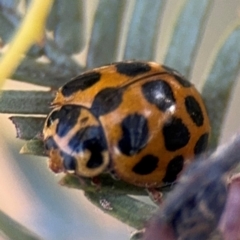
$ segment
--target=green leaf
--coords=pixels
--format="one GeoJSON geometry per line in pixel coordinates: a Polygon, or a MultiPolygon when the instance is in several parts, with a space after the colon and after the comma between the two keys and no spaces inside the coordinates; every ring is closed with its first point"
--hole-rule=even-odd
{"type": "Polygon", "coordinates": [[[118,47],[120,35],[121,24],[123,17],[124,12],[126,3],[126,0],[110,0],[112,1],[106,0],[100,0],[98,6],[94,20],[89,47],[87,59],[87,68],[92,68],[106,64],[116,61],[118,51],[118,47]]]}
{"type": "MultiPolygon", "coordinates": [[[[113,179],[110,175],[106,174],[103,174],[97,177],[100,184],[100,192],[102,192],[110,194],[112,193],[117,194],[122,194],[143,195],[148,195],[146,190],[145,189],[141,187],[137,187],[122,181],[113,179]]],[[[81,182],[77,176],[72,174],[66,174],[60,181],[60,185],[67,187],[86,191],[91,192],[96,192],[97,186],[92,184],[92,180],[87,178],[84,178],[84,184],[81,184],[81,182]]]]}
{"type": "Polygon", "coordinates": [[[70,71],[76,75],[81,71],[82,67],[74,60],[68,55],[62,51],[63,50],[59,48],[53,40],[48,39],[45,43],[44,50],[47,57],[51,60],[54,65],[63,68],[61,69],[67,68],[69,72],[70,71]]]}
{"type": "Polygon", "coordinates": [[[34,233],[30,231],[26,228],[17,222],[1,211],[0,212],[0,231],[4,233],[8,238],[10,240],[40,240],[41,238],[34,233]]]}
{"type": "Polygon", "coordinates": [[[125,195],[109,194],[102,193],[96,192],[85,192],[85,196],[95,205],[101,209],[108,214],[116,218],[126,224],[137,229],[140,229],[144,227],[146,223],[157,209],[157,207],[147,204],[137,200],[125,195]]]}
{"type": "Polygon", "coordinates": [[[45,63],[39,62],[34,59],[26,57],[22,62],[13,75],[12,78],[19,81],[35,84],[42,86],[45,86],[57,89],[58,88],[63,85],[78,74],[80,74],[81,70],[80,66],[77,71],[71,71],[70,69],[61,67],[56,65],[52,63],[45,63]]]}
{"type": "Polygon", "coordinates": [[[23,154],[27,154],[39,156],[46,156],[44,145],[43,141],[37,139],[33,139],[31,140],[26,142],[24,146],[21,148],[20,153],[23,154]]]}
{"type": "Polygon", "coordinates": [[[17,5],[19,4],[19,0],[0,0],[0,10],[1,8],[0,15],[0,36],[4,43],[8,42],[13,34],[20,21],[20,15],[18,11],[17,5]]]}
{"type": "Polygon", "coordinates": [[[15,29],[15,28],[9,20],[7,19],[6,18],[2,12],[0,12],[0,36],[4,44],[10,39],[15,29]]]}
{"type": "Polygon", "coordinates": [[[11,90],[7,91],[1,91],[0,94],[0,112],[5,113],[31,114],[46,114],[50,112],[50,108],[49,107],[54,95],[53,92],[33,91],[18,91],[11,90]]]}
{"type": "MultiPolygon", "coordinates": [[[[3,0],[0,3],[1,12],[0,13],[0,36],[4,43],[4,44],[8,42],[12,36],[22,19],[22,16],[19,11],[19,7],[18,6],[20,1],[18,0],[11,0],[7,1],[3,0]]],[[[39,57],[43,54],[43,50],[42,46],[40,46],[36,44],[37,45],[33,45],[27,53],[28,56],[35,57],[35,58],[39,57]]]]}
{"type": "Polygon", "coordinates": [[[212,124],[212,130],[210,148],[214,148],[217,146],[222,127],[224,117],[226,113],[228,104],[231,98],[231,93],[235,85],[239,71],[240,65],[240,50],[239,46],[240,40],[240,23],[238,22],[231,26],[223,37],[220,43],[216,47],[214,56],[209,63],[210,69],[207,74],[206,81],[202,93],[205,102],[209,113],[210,121],[212,124]]]}
{"type": "Polygon", "coordinates": [[[52,10],[52,15],[49,20],[48,23],[49,26],[54,33],[54,39],[58,47],[65,53],[70,55],[76,53],[80,51],[84,45],[85,27],[84,20],[83,15],[84,17],[84,9],[82,0],[73,0],[69,1],[61,0],[56,0],[52,10]]]}
{"type": "MultiPolygon", "coordinates": [[[[100,187],[99,191],[102,192],[110,194],[127,194],[143,196],[145,195],[148,196],[146,189],[132,185],[120,180],[117,180],[112,177],[108,174],[100,174],[97,179],[100,185],[100,187]]],[[[89,192],[96,192],[97,186],[92,184],[92,180],[88,178],[83,178],[85,179],[81,182],[77,176],[73,174],[67,174],[60,180],[60,184],[63,186],[76,189],[83,190],[89,192]]],[[[171,187],[168,186],[160,188],[159,189],[162,193],[166,193],[170,191],[171,187]]]]}
{"type": "Polygon", "coordinates": [[[44,54],[44,50],[42,46],[36,44],[32,46],[27,53],[28,58],[29,57],[36,58],[40,57],[44,54]]]}
{"type": "Polygon", "coordinates": [[[58,2],[60,1],[56,0],[54,1],[53,2],[52,7],[50,12],[48,16],[46,26],[47,30],[52,31],[54,31],[58,23],[59,19],[58,6],[58,2]]]}
{"type": "Polygon", "coordinates": [[[15,125],[17,134],[17,138],[28,140],[32,139],[37,136],[40,137],[41,135],[41,134],[45,120],[45,118],[37,117],[31,117],[13,116],[15,117],[10,117],[10,119],[13,123],[15,125]]]}
{"type": "Polygon", "coordinates": [[[155,55],[156,44],[159,33],[160,27],[160,18],[165,2],[160,0],[149,0],[147,1],[137,0],[135,4],[134,9],[131,20],[126,43],[124,55],[124,59],[128,59],[149,60],[154,59],[155,55]]]}
{"type": "Polygon", "coordinates": [[[185,4],[181,12],[178,18],[177,16],[174,30],[172,34],[171,40],[167,54],[163,63],[177,70],[187,77],[194,62],[195,54],[199,44],[201,40],[202,32],[204,26],[209,12],[212,1],[205,0],[197,1],[188,0],[185,4]]]}

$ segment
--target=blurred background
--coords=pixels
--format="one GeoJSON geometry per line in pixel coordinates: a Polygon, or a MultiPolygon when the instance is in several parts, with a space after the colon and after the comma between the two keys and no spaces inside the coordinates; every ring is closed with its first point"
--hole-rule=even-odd
{"type": "MultiPolygon", "coordinates": [[[[59,176],[55,176],[47,167],[46,158],[21,155],[18,153],[24,142],[15,138],[16,134],[15,128],[8,118],[10,115],[1,115],[0,142],[0,167],[1,171],[0,178],[0,209],[5,213],[25,226],[46,240],[52,240],[56,239],[63,240],[72,239],[105,240],[109,239],[122,240],[129,239],[129,235],[133,230],[124,224],[105,214],[86,200],[81,191],[63,188],[58,185],[59,176]]],[[[227,28],[233,21],[240,18],[240,0],[211,0],[213,3],[209,19],[206,23],[206,29],[203,33],[203,38],[199,47],[192,75],[190,80],[195,83],[196,87],[201,91],[201,79],[206,69],[207,63],[216,44],[227,28]]],[[[156,50],[156,61],[161,63],[166,53],[166,49],[170,36],[170,29],[177,9],[185,0],[168,0],[164,12],[164,16],[159,26],[161,30],[161,34],[159,38],[159,44],[156,50]]],[[[221,142],[227,141],[240,127],[240,113],[239,108],[240,80],[234,90],[233,98],[230,103],[228,113],[224,123],[224,127],[222,131],[221,142]]],[[[86,10],[87,23],[86,36],[87,40],[89,39],[94,15],[98,2],[97,0],[91,0],[84,3],[86,10]]],[[[41,89],[48,90],[44,88],[38,88],[34,85],[21,83],[9,80],[5,85],[4,89],[41,89]]],[[[129,1],[127,17],[133,9],[135,0],[129,1]]],[[[80,61],[84,62],[86,57],[86,50],[79,57],[80,61]]],[[[0,233],[0,238],[5,239],[4,235],[0,233]]],[[[126,19],[126,27],[130,20],[126,19]]],[[[121,60],[121,54],[117,57],[121,60]]],[[[123,29],[122,34],[127,31],[123,29]]]]}

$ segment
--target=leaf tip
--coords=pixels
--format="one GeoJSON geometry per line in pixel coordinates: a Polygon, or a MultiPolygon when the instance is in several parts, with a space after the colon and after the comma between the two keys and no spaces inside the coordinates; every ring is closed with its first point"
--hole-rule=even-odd
{"type": "Polygon", "coordinates": [[[8,118],[10,119],[8,120],[12,120],[10,121],[14,124],[16,131],[16,138],[21,138],[21,133],[20,128],[17,122],[16,122],[14,117],[12,116],[8,118]]]}

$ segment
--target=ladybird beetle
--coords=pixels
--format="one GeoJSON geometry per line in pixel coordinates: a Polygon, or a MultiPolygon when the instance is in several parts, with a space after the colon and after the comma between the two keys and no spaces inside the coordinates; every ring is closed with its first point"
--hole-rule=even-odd
{"type": "Polygon", "coordinates": [[[187,160],[204,151],[207,146],[210,129],[209,119],[202,98],[193,85],[174,69],[152,62],[125,61],[115,63],[88,71],[74,78],[59,89],[52,103],[53,109],[48,116],[44,126],[43,133],[46,150],[50,158],[49,165],[54,172],[74,171],[77,175],[84,177],[94,177],[104,172],[114,172],[118,178],[135,185],[149,188],[158,187],[165,183],[174,182],[187,160]]]}

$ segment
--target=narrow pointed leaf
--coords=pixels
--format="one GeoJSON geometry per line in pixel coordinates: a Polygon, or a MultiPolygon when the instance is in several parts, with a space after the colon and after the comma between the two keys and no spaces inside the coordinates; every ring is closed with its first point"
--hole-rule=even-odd
{"type": "Polygon", "coordinates": [[[208,13],[212,4],[212,1],[204,0],[200,1],[196,1],[188,0],[181,11],[180,16],[176,20],[176,24],[172,35],[171,40],[164,63],[165,64],[172,67],[180,72],[187,77],[194,62],[194,58],[200,41],[201,41],[203,27],[207,19],[208,13]]]}
{"type": "Polygon", "coordinates": [[[10,240],[40,240],[41,238],[34,233],[29,230],[17,222],[1,211],[0,212],[0,231],[4,233],[8,238],[10,240]]]}
{"type": "Polygon", "coordinates": [[[12,77],[15,80],[35,84],[42,86],[50,87],[56,89],[63,85],[64,84],[72,78],[81,73],[81,68],[77,71],[72,71],[67,68],[60,67],[55,65],[51,63],[46,63],[38,62],[31,58],[25,58],[15,72],[12,77]]]}
{"type": "Polygon", "coordinates": [[[211,142],[210,147],[213,148],[217,145],[221,131],[223,122],[227,109],[228,104],[231,98],[231,93],[235,84],[239,72],[240,64],[240,50],[239,46],[240,40],[240,24],[238,21],[231,29],[223,38],[221,44],[217,47],[215,56],[208,65],[212,66],[208,74],[202,93],[204,99],[207,107],[212,127],[211,142]]]}
{"type": "Polygon", "coordinates": [[[0,14],[0,36],[4,44],[10,39],[15,29],[15,27],[10,23],[2,13],[1,11],[0,14]]]}
{"type": "MultiPolygon", "coordinates": [[[[113,194],[124,194],[139,195],[143,196],[144,195],[148,195],[146,190],[143,188],[134,186],[122,181],[113,179],[110,175],[106,174],[103,174],[97,177],[100,183],[99,191],[101,192],[113,194]]],[[[72,174],[66,174],[60,181],[60,185],[71,188],[82,190],[89,192],[96,192],[97,190],[97,186],[92,184],[92,180],[90,179],[84,179],[84,184],[81,184],[81,182],[78,177],[72,174]]]]}
{"type": "Polygon", "coordinates": [[[26,117],[18,116],[9,117],[11,118],[9,119],[14,123],[16,130],[17,134],[17,138],[28,140],[32,139],[37,136],[40,137],[43,127],[45,120],[45,118],[39,117],[26,117]]]}
{"type": "MultiPolygon", "coordinates": [[[[99,191],[101,192],[115,194],[125,194],[138,195],[142,196],[144,195],[148,195],[147,191],[144,188],[135,186],[131,184],[129,184],[123,181],[114,179],[108,174],[103,174],[98,176],[98,180],[100,184],[100,185],[99,191]]],[[[82,190],[89,192],[96,192],[97,186],[92,184],[92,180],[87,178],[82,182],[78,180],[80,178],[73,174],[67,174],[59,181],[60,185],[71,188],[82,190]]],[[[170,191],[171,187],[169,186],[170,187],[159,188],[159,189],[162,193],[166,193],[170,191]]]]}
{"type": "Polygon", "coordinates": [[[10,31],[12,27],[14,31],[17,27],[18,27],[21,20],[21,17],[19,13],[14,9],[6,9],[2,8],[5,9],[1,12],[2,16],[4,16],[7,21],[11,24],[11,28],[9,29],[10,31]]]}
{"type": "Polygon", "coordinates": [[[26,142],[22,148],[21,147],[20,154],[26,154],[40,156],[46,156],[44,145],[43,141],[37,139],[33,139],[31,140],[26,142]]]}
{"type": "Polygon", "coordinates": [[[48,22],[49,26],[50,26],[54,33],[54,39],[58,47],[64,52],[69,55],[79,52],[83,46],[85,33],[84,32],[85,25],[84,27],[84,17],[83,19],[84,14],[83,1],[81,0],[73,0],[69,1],[61,0],[56,0],[54,6],[52,10],[52,15],[48,22]]]}
{"type": "MultiPolygon", "coordinates": [[[[0,13],[0,35],[4,43],[5,43],[9,42],[12,36],[19,25],[20,21],[21,23],[22,18],[18,11],[16,10],[18,9],[16,5],[16,9],[10,8],[3,8],[3,9],[0,13]]],[[[28,56],[34,57],[36,58],[41,56],[43,52],[42,48],[40,45],[36,44],[30,48],[26,54],[28,56]]]]}
{"type": "Polygon", "coordinates": [[[110,0],[112,1],[106,0],[100,0],[98,6],[94,20],[94,24],[92,30],[89,48],[87,60],[87,68],[92,68],[106,64],[116,61],[119,39],[120,30],[126,2],[126,0],[110,0]]]}
{"type": "Polygon", "coordinates": [[[36,44],[32,46],[29,50],[26,55],[29,57],[35,58],[35,59],[42,56],[43,54],[44,56],[44,50],[42,46],[36,44]]]}
{"type": "Polygon", "coordinates": [[[31,114],[46,114],[51,111],[49,107],[54,95],[54,94],[50,92],[36,91],[18,91],[11,90],[7,91],[1,91],[0,94],[0,112],[5,113],[31,114]]]}
{"type": "Polygon", "coordinates": [[[6,43],[11,37],[14,32],[16,27],[18,26],[20,20],[20,16],[18,12],[17,6],[19,2],[18,0],[9,0],[11,1],[5,0],[1,0],[0,3],[0,36],[3,42],[6,43]]]}
{"type": "Polygon", "coordinates": [[[126,43],[124,55],[124,59],[130,59],[149,60],[153,59],[155,55],[156,43],[160,28],[160,18],[164,5],[165,1],[159,0],[149,0],[147,1],[137,0],[134,7],[134,11],[131,20],[126,43]]]}
{"type": "MultiPolygon", "coordinates": [[[[18,4],[19,4],[19,0],[11,0],[9,1],[2,1],[0,4],[1,11],[0,12],[0,35],[4,43],[6,43],[11,37],[19,25],[22,19],[22,15],[19,13],[19,9],[18,4]],[[1,8],[1,4],[3,4],[2,6],[1,8]]],[[[36,58],[41,56],[43,52],[42,46],[35,44],[28,50],[27,55],[36,58]]]]}
{"type": "Polygon", "coordinates": [[[70,71],[76,75],[82,68],[81,66],[68,55],[61,50],[56,44],[54,41],[48,39],[45,44],[44,51],[45,49],[45,53],[50,60],[57,66],[63,68],[63,69],[66,68],[70,71]]]}
{"type": "MultiPolygon", "coordinates": [[[[19,12],[19,8],[18,7],[19,1],[17,0],[11,0],[9,1],[4,1],[0,2],[0,6],[1,10],[0,15],[0,36],[4,42],[4,43],[7,42],[15,31],[15,30],[19,25],[20,21],[22,20],[22,16],[19,12]]],[[[36,58],[42,55],[43,51],[42,47],[36,44],[31,47],[27,53],[28,56],[34,57],[36,58]]]]}
{"type": "Polygon", "coordinates": [[[59,20],[58,17],[58,2],[60,1],[56,0],[55,0],[52,5],[52,7],[50,13],[49,13],[46,25],[46,28],[50,31],[54,31],[59,20]]]}
{"type": "Polygon", "coordinates": [[[137,229],[140,229],[144,227],[146,223],[153,214],[156,211],[157,207],[152,206],[132,198],[125,195],[107,194],[96,192],[85,192],[85,196],[95,205],[100,208],[106,213],[116,218],[126,224],[137,229]]]}

